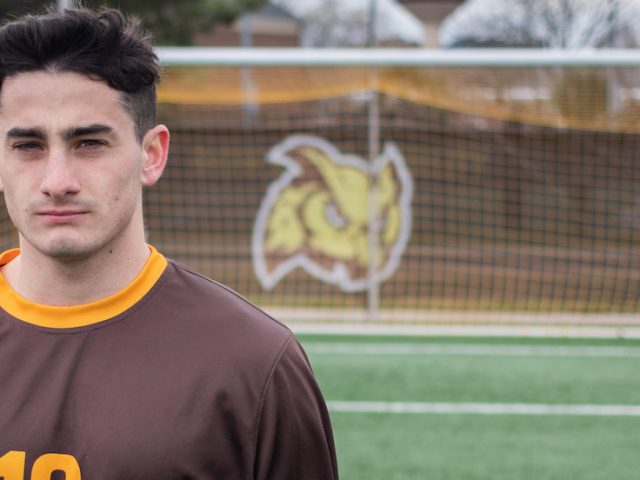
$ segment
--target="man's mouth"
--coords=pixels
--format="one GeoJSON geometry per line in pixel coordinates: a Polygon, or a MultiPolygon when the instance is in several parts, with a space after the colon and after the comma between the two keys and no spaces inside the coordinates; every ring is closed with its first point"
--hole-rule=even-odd
{"type": "Polygon", "coordinates": [[[86,210],[72,209],[48,209],[37,212],[36,215],[41,218],[48,222],[55,223],[69,223],[77,221],[83,217],[88,213],[86,210]]]}

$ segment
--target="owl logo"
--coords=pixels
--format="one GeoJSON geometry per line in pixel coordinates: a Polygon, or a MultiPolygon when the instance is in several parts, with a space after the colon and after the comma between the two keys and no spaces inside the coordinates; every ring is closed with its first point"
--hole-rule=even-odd
{"type": "Polygon", "coordinates": [[[273,289],[283,278],[298,267],[319,280],[335,285],[347,292],[365,291],[371,281],[382,282],[395,272],[409,240],[411,229],[411,201],[413,190],[413,182],[401,153],[393,143],[387,143],[375,162],[368,162],[356,156],[343,153],[330,143],[319,137],[294,134],[269,150],[267,161],[272,164],[282,166],[285,170],[269,187],[259,209],[254,226],[252,245],[254,268],[260,284],[267,290],[273,289]],[[372,241],[370,230],[371,212],[375,212],[377,228],[372,241]]]}

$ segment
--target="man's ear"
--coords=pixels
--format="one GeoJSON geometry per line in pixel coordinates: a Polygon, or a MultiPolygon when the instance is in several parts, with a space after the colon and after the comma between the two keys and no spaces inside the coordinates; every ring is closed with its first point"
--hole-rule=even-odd
{"type": "Polygon", "coordinates": [[[159,179],[163,172],[167,162],[170,136],[168,128],[163,125],[157,125],[146,133],[142,141],[143,153],[141,177],[141,182],[143,186],[148,187],[154,185],[159,179]]]}

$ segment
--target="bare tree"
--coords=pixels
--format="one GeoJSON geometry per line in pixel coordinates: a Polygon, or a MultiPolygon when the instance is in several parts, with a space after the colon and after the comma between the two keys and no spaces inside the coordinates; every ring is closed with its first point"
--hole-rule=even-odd
{"type": "Polygon", "coordinates": [[[440,34],[440,44],[446,47],[477,46],[496,46],[564,48],[640,47],[640,0],[468,0],[444,21],[440,34]]]}
{"type": "Polygon", "coordinates": [[[304,19],[301,26],[300,39],[301,46],[310,47],[332,47],[345,46],[350,47],[366,45],[369,19],[360,12],[345,12],[337,0],[326,0],[310,10],[304,19]]]}
{"type": "Polygon", "coordinates": [[[421,45],[424,41],[424,24],[395,0],[376,0],[375,14],[372,13],[371,0],[269,0],[269,3],[285,10],[300,22],[300,45],[307,47],[361,47],[369,45],[373,31],[377,40],[392,42],[396,41],[407,45],[421,45]]]}

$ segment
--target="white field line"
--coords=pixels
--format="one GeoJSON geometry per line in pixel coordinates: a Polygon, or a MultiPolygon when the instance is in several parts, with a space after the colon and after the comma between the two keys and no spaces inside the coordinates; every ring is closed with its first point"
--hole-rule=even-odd
{"type": "Polygon", "coordinates": [[[419,310],[415,309],[380,309],[377,315],[379,322],[371,322],[368,310],[360,308],[293,308],[264,306],[266,311],[282,321],[302,324],[317,322],[324,324],[331,322],[338,324],[355,324],[363,327],[379,325],[425,325],[432,324],[457,326],[476,325],[485,328],[496,325],[515,326],[519,325],[528,326],[602,326],[639,327],[640,319],[637,313],[567,313],[553,312],[545,313],[494,311],[419,310]]]}
{"type": "Polygon", "coordinates": [[[532,404],[478,403],[440,403],[418,402],[380,402],[358,401],[328,401],[327,406],[331,412],[342,413],[373,413],[396,414],[467,414],[490,415],[522,415],[603,416],[640,416],[640,406],[634,405],[588,405],[532,404]]]}
{"type": "Polygon", "coordinates": [[[451,325],[410,324],[347,323],[329,323],[291,322],[286,323],[296,334],[336,334],[388,336],[388,335],[405,336],[444,336],[467,337],[545,337],[568,338],[606,338],[623,339],[640,338],[640,325],[635,327],[618,325],[596,326],[562,325],[558,326],[544,325],[451,325]]]}
{"type": "Polygon", "coordinates": [[[528,357],[560,357],[591,358],[640,358],[640,347],[579,346],[520,345],[491,345],[469,344],[432,344],[410,343],[362,343],[304,342],[305,351],[311,354],[374,355],[440,355],[485,356],[528,357]]]}

